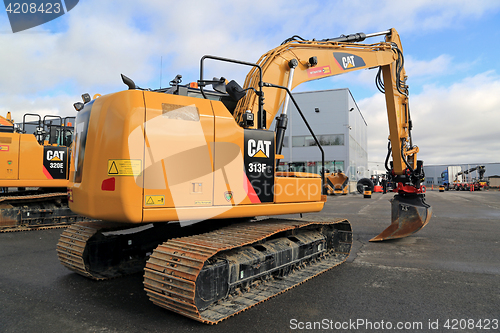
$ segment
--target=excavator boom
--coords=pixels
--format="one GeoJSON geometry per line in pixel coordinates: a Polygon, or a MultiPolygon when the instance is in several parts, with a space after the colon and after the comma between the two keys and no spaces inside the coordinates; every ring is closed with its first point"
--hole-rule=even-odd
{"type": "MultiPolygon", "coordinates": [[[[261,72],[254,68],[247,76],[244,88],[264,86],[263,91],[266,101],[265,115],[255,115],[262,120],[258,125],[265,127],[274,119],[282,106],[281,123],[286,123],[286,117],[288,98],[284,90],[273,89],[273,87],[286,86],[288,91],[304,82],[346,73],[362,69],[379,68],[376,82],[379,90],[385,94],[389,129],[389,146],[386,167],[388,174],[388,180],[396,183],[396,194],[391,201],[393,211],[391,225],[379,235],[373,238],[372,241],[405,237],[419,230],[428,223],[432,212],[431,207],[425,203],[425,188],[421,184],[425,178],[422,162],[417,160],[418,147],[413,144],[411,133],[412,125],[410,114],[407,80],[400,36],[394,28],[380,33],[366,34],[360,33],[341,37],[314,41],[293,38],[286,41],[280,46],[264,54],[257,63],[261,67],[261,72]],[[373,44],[358,44],[366,38],[385,35],[385,42],[373,44]],[[417,209],[421,214],[409,213],[417,209]],[[408,205],[414,209],[406,210],[408,205]],[[388,163],[392,154],[392,162],[388,163]]],[[[247,94],[239,103],[234,114],[239,122],[247,110],[257,110],[261,98],[256,94],[247,94]]],[[[277,143],[282,142],[283,132],[277,131],[277,143]]],[[[276,151],[281,152],[279,144],[276,151]]]]}

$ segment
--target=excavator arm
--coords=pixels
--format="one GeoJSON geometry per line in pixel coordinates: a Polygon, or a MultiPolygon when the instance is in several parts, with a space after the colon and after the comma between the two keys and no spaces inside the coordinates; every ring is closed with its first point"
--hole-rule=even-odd
{"type": "MultiPolygon", "coordinates": [[[[424,176],[422,161],[417,160],[418,147],[413,144],[411,134],[412,125],[409,106],[407,78],[404,68],[404,61],[402,47],[399,35],[394,28],[383,32],[366,35],[361,33],[329,39],[308,41],[296,36],[286,41],[278,47],[269,51],[260,58],[256,66],[247,75],[243,89],[248,89],[255,92],[246,94],[239,102],[233,114],[236,120],[241,124],[243,115],[251,111],[259,120],[253,127],[266,129],[281,110],[277,123],[286,124],[288,101],[287,90],[275,88],[284,86],[290,91],[301,83],[359,70],[378,68],[376,83],[379,90],[385,94],[389,129],[389,141],[386,165],[389,180],[394,183],[397,194],[392,201],[392,225],[372,240],[381,240],[404,237],[419,230],[428,223],[431,215],[431,207],[424,202],[425,187],[421,186],[424,176]],[[360,44],[365,38],[385,35],[385,42],[370,44],[360,44]],[[393,160],[389,163],[391,154],[393,160]],[[263,103],[265,96],[265,107],[263,103]]],[[[280,131],[277,125],[277,143],[281,144],[285,129],[280,131]]],[[[281,152],[281,146],[277,146],[277,152],[281,152]]]]}

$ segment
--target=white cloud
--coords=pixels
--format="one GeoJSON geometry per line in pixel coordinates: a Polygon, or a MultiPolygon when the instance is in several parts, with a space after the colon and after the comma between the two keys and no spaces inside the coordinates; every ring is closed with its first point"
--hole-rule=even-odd
{"type": "MultiPolygon", "coordinates": [[[[324,4],[314,20],[321,20],[325,27],[345,28],[349,27],[349,31],[342,32],[346,34],[360,32],[354,30],[373,29],[379,31],[394,27],[401,32],[413,32],[432,31],[453,26],[463,25],[468,21],[477,19],[484,15],[500,9],[500,2],[492,0],[473,2],[466,0],[445,0],[441,1],[427,0],[402,1],[398,0],[386,0],[374,1],[352,0],[350,1],[331,1],[324,4]]],[[[363,31],[367,33],[376,31],[363,31]]]]}
{"type": "Polygon", "coordinates": [[[83,18],[78,15],[69,16],[69,29],[63,33],[32,33],[4,34],[0,35],[0,42],[10,47],[0,49],[0,63],[9,65],[0,67],[0,74],[3,79],[0,83],[2,93],[31,93],[48,90],[65,82],[71,82],[80,86],[99,85],[106,85],[118,79],[117,73],[131,67],[134,72],[140,73],[147,70],[149,54],[157,51],[153,38],[132,28],[126,21],[112,15],[108,16],[96,14],[83,18]]]}
{"type": "Polygon", "coordinates": [[[429,61],[415,59],[412,55],[405,56],[405,67],[407,74],[411,75],[411,79],[418,78],[424,76],[427,78],[432,77],[438,76],[444,73],[448,73],[452,65],[453,57],[443,54],[429,61]]]}
{"type": "MultiPolygon", "coordinates": [[[[42,118],[46,115],[54,115],[63,117],[70,116],[76,116],[76,112],[72,105],[76,100],[71,96],[61,94],[61,95],[32,98],[28,95],[10,95],[2,97],[2,105],[0,105],[0,115],[6,117],[7,112],[11,111],[12,118],[17,123],[21,123],[23,120],[23,115],[27,113],[32,113],[39,114],[42,118]]],[[[36,119],[31,117],[26,120],[29,121],[36,119]]]]}
{"type": "MultiPolygon", "coordinates": [[[[420,147],[419,159],[423,159],[425,164],[472,163],[500,162],[500,143],[497,139],[500,135],[500,94],[500,77],[494,72],[490,71],[466,78],[449,86],[441,86],[431,85],[425,86],[422,93],[410,97],[411,114],[414,127],[412,132],[414,143],[420,147]]],[[[370,161],[384,161],[386,153],[388,130],[384,96],[378,94],[357,102],[368,124],[369,157],[370,161]]]]}

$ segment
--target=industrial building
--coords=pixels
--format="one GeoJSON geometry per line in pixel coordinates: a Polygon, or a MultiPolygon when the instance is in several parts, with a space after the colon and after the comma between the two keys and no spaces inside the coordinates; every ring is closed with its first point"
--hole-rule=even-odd
{"type": "MultiPolygon", "coordinates": [[[[500,187],[500,163],[481,163],[459,164],[448,164],[430,165],[426,165],[424,160],[425,184],[429,188],[433,187],[435,188],[443,183],[442,173],[450,166],[460,166],[462,171],[469,170],[480,165],[485,167],[484,178],[489,180],[491,187],[500,187]]],[[[375,162],[369,161],[368,164],[370,174],[385,173],[385,167],[383,161],[375,162]]],[[[479,174],[476,170],[466,175],[467,180],[471,181],[479,178],[479,174]]]]}
{"type": "MultiPolygon", "coordinates": [[[[362,177],[369,177],[368,166],[367,137],[367,124],[349,89],[348,88],[294,93],[293,95],[298,105],[323,148],[325,156],[325,169],[329,171],[340,170],[347,174],[351,182],[355,182],[362,177]]],[[[290,102],[288,111],[289,121],[282,153],[285,157],[280,163],[281,170],[321,173],[321,152],[312,136],[293,103],[290,102]]]]}
{"type": "MultiPolygon", "coordinates": [[[[436,165],[431,165],[425,166],[424,164],[424,169],[426,177],[426,181],[425,183],[427,187],[432,186],[437,186],[442,183],[441,173],[449,166],[455,165],[461,167],[461,170],[468,170],[479,165],[485,166],[484,178],[493,180],[493,183],[490,183],[490,187],[491,186],[497,187],[499,185],[497,180],[500,175],[500,163],[475,163],[471,164],[458,164],[436,165]]],[[[478,178],[478,173],[475,171],[467,175],[467,180],[473,180],[478,178]]]]}

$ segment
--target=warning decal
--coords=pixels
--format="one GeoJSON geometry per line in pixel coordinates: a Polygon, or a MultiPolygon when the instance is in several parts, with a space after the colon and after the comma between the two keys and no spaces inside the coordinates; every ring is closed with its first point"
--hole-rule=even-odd
{"type": "Polygon", "coordinates": [[[315,67],[308,69],[308,77],[317,77],[325,75],[330,75],[331,73],[331,71],[330,66],[326,65],[328,66],[316,67],[315,67]]]}
{"type": "Polygon", "coordinates": [[[133,160],[127,159],[115,159],[111,160],[108,160],[107,173],[108,176],[139,176],[142,171],[142,160],[138,159],[133,160]]]}
{"type": "Polygon", "coordinates": [[[197,205],[211,205],[212,203],[212,201],[208,200],[204,200],[200,201],[195,201],[194,204],[197,205]]]}
{"type": "Polygon", "coordinates": [[[9,146],[7,145],[0,145],[0,151],[9,151],[9,146]]]}
{"type": "Polygon", "coordinates": [[[145,205],[147,206],[160,205],[164,205],[165,203],[164,196],[162,195],[148,195],[146,196],[145,197],[145,205]]]}

